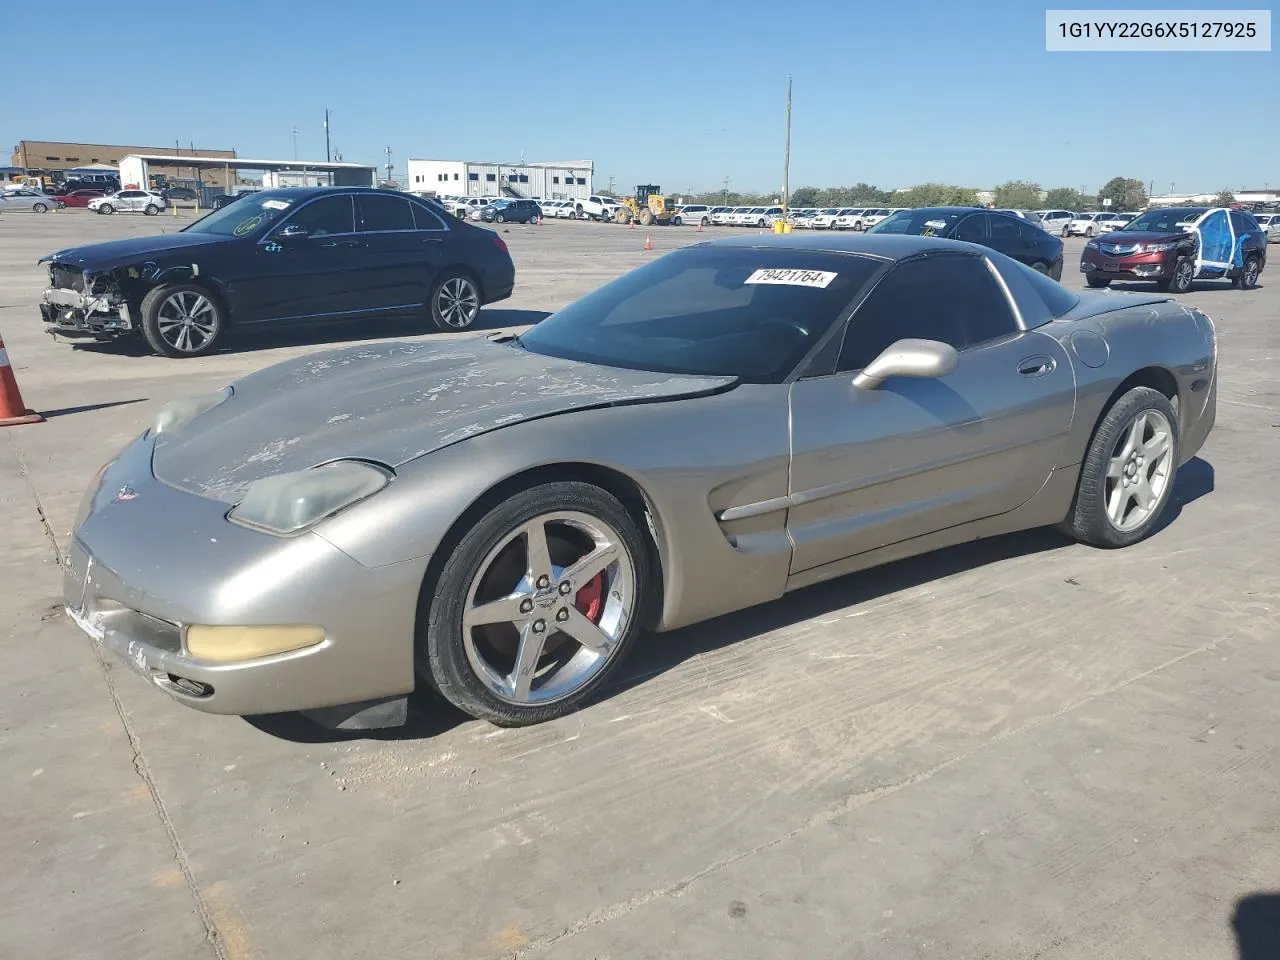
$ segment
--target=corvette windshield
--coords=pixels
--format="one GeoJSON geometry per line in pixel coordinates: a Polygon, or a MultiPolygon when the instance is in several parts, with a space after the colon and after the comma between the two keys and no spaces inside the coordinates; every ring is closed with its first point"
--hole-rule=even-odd
{"type": "Polygon", "coordinates": [[[520,337],[520,345],[536,353],[595,364],[678,374],[738,377],[751,383],[780,382],[819,340],[866,281],[879,269],[883,262],[869,257],[791,249],[770,249],[707,246],[679,250],[623,276],[551,316],[520,337]]]}

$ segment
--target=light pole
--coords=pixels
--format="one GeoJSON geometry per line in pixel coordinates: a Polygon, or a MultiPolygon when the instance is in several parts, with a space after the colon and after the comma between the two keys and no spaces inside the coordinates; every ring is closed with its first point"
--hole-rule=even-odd
{"type": "Polygon", "coordinates": [[[297,142],[298,130],[295,125],[292,130],[293,144],[293,159],[297,161],[297,142]]]}
{"type": "Polygon", "coordinates": [[[787,219],[789,208],[789,170],[792,103],[792,79],[789,74],[788,79],[786,114],[786,127],[784,160],[782,205],[783,209],[783,219],[787,219]]]}
{"type": "Polygon", "coordinates": [[[723,179],[723,203],[726,207],[728,204],[728,189],[730,182],[730,177],[726,175],[723,179]]]}
{"type": "Polygon", "coordinates": [[[330,111],[326,107],[324,123],[326,146],[326,162],[331,162],[330,139],[330,122],[329,124],[330,111]]]}

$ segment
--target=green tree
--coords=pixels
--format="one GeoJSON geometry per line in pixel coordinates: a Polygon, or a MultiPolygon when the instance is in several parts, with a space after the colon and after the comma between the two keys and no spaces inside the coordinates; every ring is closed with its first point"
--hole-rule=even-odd
{"type": "Polygon", "coordinates": [[[1028,181],[1008,181],[994,188],[994,206],[1003,208],[1020,209],[1031,209],[1039,207],[1041,202],[1041,189],[1039,184],[1028,181]]]}
{"type": "Polygon", "coordinates": [[[1219,207],[1229,207],[1235,203],[1236,199],[1234,195],[1228,188],[1225,188],[1214,198],[1213,205],[1219,207]]]}
{"type": "Polygon", "coordinates": [[[905,191],[893,193],[890,202],[893,206],[914,207],[947,206],[978,206],[976,190],[949,184],[925,183],[913,187],[905,191]]]}
{"type": "Polygon", "coordinates": [[[1047,208],[1062,209],[1074,212],[1082,211],[1095,204],[1094,198],[1087,196],[1074,188],[1068,187],[1051,188],[1047,193],[1044,203],[1047,208]]]}
{"type": "Polygon", "coordinates": [[[1112,200],[1111,209],[1118,211],[1140,209],[1144,208],[1147,204],[1148,200],[1144,184],[1139,180],[1121,177],[1114,177],[1105,184],[1098,194],[1097,201],[1099,206],[1103,206],[1102,201],[1108,199],[1112,200]]]}
{"type": "Polygon", "coordinates": [[[818,205],[818,200],[819,192],[818,188],[808,186],[799,188],[791,192],[789,200],[790,207],[813,207],[818,205]]]}

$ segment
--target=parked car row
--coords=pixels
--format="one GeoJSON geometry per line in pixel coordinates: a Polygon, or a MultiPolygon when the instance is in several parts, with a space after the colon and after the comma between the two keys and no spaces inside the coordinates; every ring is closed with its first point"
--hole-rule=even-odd
{"type": "Polygon", "coordinates": [[[1043,229],[1038,222],[1021,217],[1010,211],[963,207],[935,207],[927,208],[900,209],[867,230],[871,234],[903,234],[959,240],[981,245],[997,251],[1055,280],[1061,280],[1063,268],[1063,243],[1061,239],[1043,229]]]}

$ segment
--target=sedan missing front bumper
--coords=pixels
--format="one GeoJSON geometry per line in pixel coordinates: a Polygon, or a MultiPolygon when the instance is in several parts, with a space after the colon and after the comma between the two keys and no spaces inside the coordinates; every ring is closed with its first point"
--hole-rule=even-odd
{"type": "Polygon", "coordinates": [[[131,332],[136,328],[127,302],[104,295],[97,295],[66,288],[48,288],[43,293],[40,308],[42,318],[50,334],[71,337],[90,337],[117,336],[131,332]]]}

